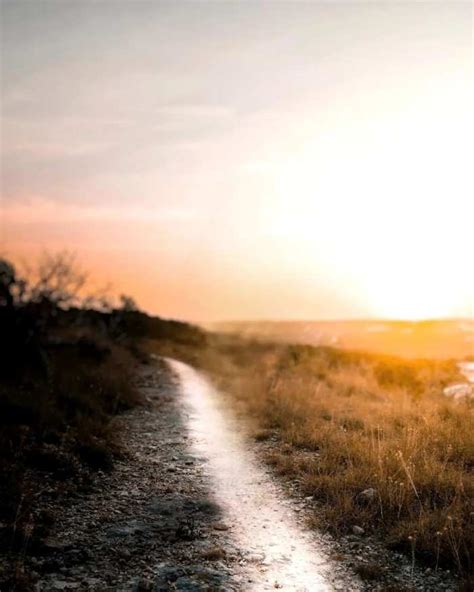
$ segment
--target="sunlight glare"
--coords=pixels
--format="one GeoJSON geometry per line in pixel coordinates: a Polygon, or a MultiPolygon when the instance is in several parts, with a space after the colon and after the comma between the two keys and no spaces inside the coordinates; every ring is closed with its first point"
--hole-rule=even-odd
{"type": "Polygon", "coordinates": [[[466,122],[472,122],[469,111],[455,110],[456,105],[443,100],[435,111],[427,114],[425,106],[416,105],[409,111],[381,116],[346,129],[342,128],[327,133],[274,167],[275,184],[278,196],[272,215],[271,226],[276,240],[287,239],[288,248],[297,247],[309,276],[320,268],[342,270],[341,280],[352,298],[363,293],[369,314],[383,317],[412,319],[452,315],[473,296],[473,282],[465,266],[465,259],[472,245],[472,210],[470,169],[467,155],[471,153],[472,143],[470,134],[466,134],[466,122]]]}

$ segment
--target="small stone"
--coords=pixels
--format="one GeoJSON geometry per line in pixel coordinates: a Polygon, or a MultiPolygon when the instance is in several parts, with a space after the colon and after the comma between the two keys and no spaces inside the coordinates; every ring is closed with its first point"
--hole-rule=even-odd
{"type": "Polygon", "coordinates": [[[246,560],[251,563],[262,563],[265,559],[265,555],[262,553],[253,553],[246,556],[246,560]]]}
{"type": "Polygon", "coordinates": [[[52,552],[63,552],[69,548],[70,544],[66,542],[52,538],[46,538],[43,542],[43,546],[44,550],[52,552]]]}
{"type": "Polygon", "coordinates": [[[54,580],[49,583],[50,587],[50,590],[59,591],[66,590],[71,589],[69,590],[75,589],[79,587],[79,583],[74,583],[63,580],[54,580]]]}
{"type": "Polygon", "coordinates": [[[153,582],[149,580],[142,579],[141,578],[137,584],[136,589],[137,592],[148,592],[152,590],[153,588],[153,582]]]}
{"type": "Polygon", "coordinates": [[[466,398],[472,398],[474,395],[473,387],[468,383],[461,383],[453,385],[444,388],[443,392],[445,396],[453,398],[455,400],[466,398]]]}
{"type": "Polygon", "coordinates": [[[352,532],[356,535],[363,535],[365,532],[363,528],[357,525],[354,525],[352,528],[352,532]]]}
{"type": "Polygon", "coordinates": [[[93,577],[87,577],[82,580],[82,583],[90,587],[95,587],[100,585],[101,584],[101,580],[99,578],[93,577]]]}
{"type": "Polygon", "coordinates": [[[370,502],[374,500],[376,498],[377,494],[377,490],[373,488],[368,488],[359,493],[358,498],[363,501],[366,502],[370,502]]]}

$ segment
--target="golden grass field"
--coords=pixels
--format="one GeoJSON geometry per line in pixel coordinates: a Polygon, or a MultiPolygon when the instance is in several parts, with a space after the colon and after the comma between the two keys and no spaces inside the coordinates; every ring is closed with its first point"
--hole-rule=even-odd
{"type": "Polygon", "coordinates": [[[340,350],[324,347],[292,346],[247,342],[234,338],[214,337],[206,349],[194,350],[174,346],[160,351],[192,363],[207,371],[243,412],[255,422],[257,439],[277,438],[278,445],[271,447],[267,459],[277,473],[299,482],[305,495],[312,495],[317,502],[314,514],[314,526],[338,533],[350,532],[355,525],[380,537],[387,545],[437,565],[449,566],[465,574],[472,571],[474,539],[474,408],[471,402],[454,402],[441,394],[445,386],[461,379],[455,363],[448,361],[414,361],[340,350]],[[360,495],[366,489],[373,489],[370,495],[360,495]]]}

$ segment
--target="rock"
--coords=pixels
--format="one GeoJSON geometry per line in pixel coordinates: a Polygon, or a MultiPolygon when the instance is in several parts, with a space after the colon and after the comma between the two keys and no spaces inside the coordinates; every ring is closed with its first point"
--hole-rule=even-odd
{"type": "Polygon", "coordinates": [[[67,550],[67,549],[71,547],[70,543],[69,543],[52,538],[46,538],[43,542],[43,550],[46,552],[63,552],[67,550]]]}
{"type": "Polygon", "coordinates": [[[373,488],[367,488],[358,494],[358,499],[367,503],[373,501],[377,496],[377,490],[373,488]]]}
{"type": "Polygon", "coordinates": [[[134,592],[150,592],[153,588],[153,582],[149,580],[141,578],[137,583],[134,589],[134,592]]]}
{"type": "Polygon", "coordinates": [[[254,553],[246,556],[246,560],[251,563],[262,563],[265,559],[265,555],[262,553],[254,553]]]}
{"type": "Polygon", "coordinates": [[[219,531],[225,531],[229,530],[229,527],[225,524],[222,522],[217,522],[213,524],[213,529],[219,531]]]}
{"type": "Polygon", "coordinates": [[[353,533],[356,535],[362,535],[366,532],[365,531],[362,527],[355,525],[352,528],[353,533]]]}
{"type": "Polygon", "coordinates": [[[455,400],[466,398],[472,398],[474,395],[473,391],[473,387],[468,383],[458,383],[460,384],[455,384],[448,387],[444,388],[443,393],[445,396],[453,398],[455,400]]]}
{"type": "Polygon", "coordinates": [[[93,588],[100,585],[101,584],[101,580],[97,578],[93,577],[87,577],[89,578],[85,578],[82,580],[82,584],[86,585],[92,588],[93,588]]]}
{"type": "Polygon", "coordinates": [[[57,592],[55,591],[71,590],[79,588],[80,584],[57,579],[59,580],[53,580],[48,583],[49,589],[49,590],[53,591],[57,592]]]}
{"type": "Polygon", "coordinates": [[[147,529],[145,525],[137,522],[139,521],[130,521],[130,523],[122,525],[118,525],[113,527],[108,530],[107,535],[109,537],[116,538],[128,537],[134,535],[138,533],[144,533],[147,529]]]}

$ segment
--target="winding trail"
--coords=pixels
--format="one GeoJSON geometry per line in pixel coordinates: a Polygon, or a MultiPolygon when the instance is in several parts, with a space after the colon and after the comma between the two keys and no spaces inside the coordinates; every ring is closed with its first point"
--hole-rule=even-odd
{"type": "Polygon", "coordinates": [[[210,479],[215,499],[223,511],[224,528],[229,528],[229,534],[236,547],[246,550],[245,567],[247,578],[246,590],[258,592],[279,588],[289,591],[324,592],[332,590],[360,590],[360,585],[353,575],[348,582],[334,581],[334,567],[329,560],[321,542],[315,534],[301,526],[297,516],[296,508],[258,461],[254,453],[246,442],[239,422],[223,407],[220,396],[204,376],[189,366],[175,360],[167,359],[168,364],[179,379],[181,394],[186,412],[192,452],[203,462],[203,469],[210,479]]]}
{"type": "Polygon", "coordinates": [[[77,472],[75,485],[58,495],[51,475],[42,472],[40,497],[37,510],[56,517],[44,542],[25,555],[25,565],[34,576],[36,592],[170,592],[174,590],[184,592],[262,592],[279,588],[287,592],[324,592],[332,590],[347,592],[381,592],[389,586],[400,590],[454,592],[459,585],[449,574],[414,568],[408,558],[382,550],[370,537],[346,536],[337,541],[308,529],[304,517],[314,511],[313,501],[291,496],[260,460],[261,451],[248,437],[244,420],[239,419],[226,407],[224,398],[201,373],[177,361],[161,359],[140,368],[135,381],[145,403],[116,418],[124,452],[109,473],[77,472]],[[381,579],[362,583],[355,574],[360,566],[381,566],[381,579]]]}

